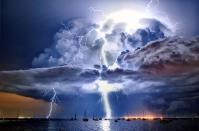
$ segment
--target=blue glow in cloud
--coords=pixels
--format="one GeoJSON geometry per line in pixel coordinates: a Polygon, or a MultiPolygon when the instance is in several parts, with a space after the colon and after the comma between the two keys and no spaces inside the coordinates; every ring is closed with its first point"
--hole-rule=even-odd
{"type": "Polygon", "coordinates": [[[133,31],[129,31],[128,28],[129,28],[128,23],[115,21],[110,18],[103,23],[102,22],[96,23],[92,23],[87,19],[76,19],[69,21],[56,33],[54,43],[50,48],[46,48],[44,52],[39,55],[39,56],[34,58],[33,62],[33,66],[38,67],[45,67],[61,65],[73,65],[83,67],[93,67],[93,65],[99,65],[103,64],[107,66],[113,65],[116,61],[121,52],[128,50],[132,51],[139,47],[145,46],[148,42],[156,40],[167,37],[170,32],[171,32],[166,25],[155,19],[140,19],[138,23],[143,26],[139,27],[139,26],[133,31]]]}

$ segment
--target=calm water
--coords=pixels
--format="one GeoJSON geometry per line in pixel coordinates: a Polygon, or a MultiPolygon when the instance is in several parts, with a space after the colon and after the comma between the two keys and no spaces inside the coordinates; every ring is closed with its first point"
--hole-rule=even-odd
{"type": "Polygon", "coordinates": [[[197,120],[175,120],[169,123],[165,123],[163,124],[158,121],[143,121],[139,120],[133,121],[122,121],[116,122],[107,120],[97,121],[89,120],[88,122],[78,121],[55,120],[46,121],[44,120],[24,121],[26,120],[21,121],[17,120],[18,121],[5,121],[1,120],[0,123],[0,131],[199,131],[199,121],[197,120]]]}

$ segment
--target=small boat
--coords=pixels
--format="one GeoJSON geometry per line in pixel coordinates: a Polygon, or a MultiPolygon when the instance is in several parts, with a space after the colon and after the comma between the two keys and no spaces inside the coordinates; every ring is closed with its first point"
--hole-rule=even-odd
{"type": "Polygon", "coordinates": [[[93,115],[93,121],[98,121],[99,119],[93,115]]]}
{"type": "Polygon", "coordinates": [[[74,120],[74,119],[73,117],[68,120],[72,121],[74,120]]]}
{"type": "Polygon", "coordinates": [[[98,121],[100,119],[96,118],[93,118],[93,121],[98,121]]]}
{"type": "Polygon", "coordinates": [[[148,120],[146,118],[142,118],[143,121],[148,120]]]}
{"type": "Polygon", "coordinates": [[[90,119],[87,118],[86,112],[84,112],[84,116],[82,120],[85,122],[86,122],[90,119]]]}
{"type": "Polygon", "coordinates": [[[126,121],[131,121],[131,119],[129,118],[127,118],[126,121]]]}
{"type": "Polygon", "coordinates": [[[83,118],[83,121],[87,122],[88,120],[88,118],[83,118]]]}
{"type": "Polygon", "coordinates": [[[75,113],[75,117],[74,120],[77,120],[77,117],[75,113]]]}

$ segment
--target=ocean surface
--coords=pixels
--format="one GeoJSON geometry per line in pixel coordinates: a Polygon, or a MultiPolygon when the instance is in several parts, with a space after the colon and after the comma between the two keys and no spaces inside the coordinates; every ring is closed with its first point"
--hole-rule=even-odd
{"type": "Polygon", "coordinates": [[[158,120],[152,120],[148,121],[140,120],[134,120],[130,121],[120,120],[117,123],[113,120],[102,120],[96,121],[90,120],[86,122],[79,120],[75,121],[63,120],[0,120],[0,131],[199,131],[199,120],[194,120],[190,119],[186,120],[187,119],[183,119],[181,120],[174,120],[170,122],[166,123],[162,123],[158,120]]]}

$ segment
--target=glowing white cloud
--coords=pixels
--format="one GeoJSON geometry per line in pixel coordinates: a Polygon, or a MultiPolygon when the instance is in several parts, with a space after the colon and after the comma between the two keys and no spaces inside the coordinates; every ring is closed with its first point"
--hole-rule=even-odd
{"type": "MultiPolygon", "coordinates": [[[[147,14],[143,14],[130,10],[124,10],[116,12],[106,15],[103,19],[101,23],[100,22],[101,29],[98,29],[98,31],[101,37],[105,38],[107,34],[111,34],[112,30],[113,27],[105,32],[101,33],[103,32],[101,31],[103,27],[106,23],[108,21],[112,21],[114,22],[110,24],[114,24],[113,23],[116,25],[122,23],[126,26],[124,31],[130,32],[130,30],[134,30],[138,29],[142,27],[142,25],[140,22],[141,19],[144,18],[148,18],[147,14]]],[[[124,51],[124,47],[123,45],[120,41],[120,37],[117,36],[115,41],[110,42],[105,39],[105,41],[102,47],[101,52],[101,58],[102,64],[106,65],[108,67],[110,66],[111,69],[117,68],[118,66],[115,67],[116,63],[116,60],[119,54],[123,49],[124,51]],[[107,58],[107,53],[110,53],[110,51],[114,60],[115,58],[114,63],[110,63],[108,59],[107,58]]],[[[120,35],[120,32],[118,34],[120,35]]]]}
{"type": "Polygon", "coordinates": [[[150,14],[149,16],[149,14],[145,12],[145,13],[138,12],[133,10],[122,10],[120,11],[114,12],[106,16],[106,20],[110,20],[109,19],[114,21],[116,23],[125,23],[126,25],[126,29],[127,31],[134,30],[138,29],[143,27],[143,26],[140,22],[141,19],[146,18],[152,18],[150,14]]]}
{"type": "Polygon", "coordinates": [[[99,87],[98,86],[98,91],[105,93],[114,92],[119,90],[118,86],[121,86],[119,84],[113,83],[108,83],[108,81],[106,81],[98,79],[98,80],[95,81],[96,83],[99,87]]]}
{"type": "Polygon", "coordinates": [[[110,13],[104,13],[104,17],[99,21],[95,23],[86,19],[85,20],[79,19],[72,20],[67,22],[63,29],[56,33],[55,38],[55,42],[53,46],[49,48],[45,49],[44,53],[40,54],[39,56],[34,58],[33,63],[34,66],[39,67],[63,65],[65,64],[78,66],[83,68],[86,67],[91,68],[96,64],[100,65],[104,65],[110,69],[114,69],[118,67],[116,60],[122,51],[129,50],[131,51],[136,49],[138,47],[142,46],[148,42],[155,40],[148,38],[147,41],[143,42],[143,37],[139,31],[140,30],[145,31],[149,35],[157,33],[155,39],[159,39],[158,35],[161,31],[165,36],[165,32],[159,27],[160,32],[155,31],[151,30],[146,30],[152,27],[150,26],[158,26],[158,24],[164,25],[166,23],[170,25],[167,21],[160,17],[148,12],[142,12],[134,10],[120,10],[110,13]],[[133,43],[128,41],[129,37],[134,37],[131,39],[134,39],[133,43]],[[145,18],[145,22],[141,21],[145,18]]]}
{"type": "MultiPolygon", "coordinates": [[[[158,16],[149,12],[144,11],[142,12],[134,10],[129,10],[125,9],[127,10],[121,10],[113,12],[104,16],[100,22],[99,21],[100,28],[96,29],[98,36],[99,37],[103,38],[104,42],[101,49],[101,63],[105,65],[109,68],[114,69],[118,67],[120,67],[116,64],[116,60],[122,51],[127,50],[132,50],[128,43],[127,41],[123,42],[121,40],[121,33],[126,33],[130,35],[130,36],[134,36],[132,34],[136,33],[137,30],[141,29],[145,30],[146,28],[150,28],[150,26],[155,26],[159,25],[160,31],[162,27],[163,28],[167,28],[170,29],[174,30],[172,26],[171,27],[171,22],[164,18],[160,16],[158,16]],[[153,21],[156,20],[158,21],[153,21]]],[[[141,41],[142,43],[142,37],[138,35],[135,34],[134,38],[135,37],[136,41],[141,41]]],[[[168,35],[167,29],[162,29],[164,33],[164,35],[168,35]]],[[[152,32],[156,32],[154,31],[152,30],[152,32]]],[[[173,34],[170,32],[169,32],[169,33],[173,34]]]]}

